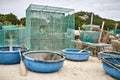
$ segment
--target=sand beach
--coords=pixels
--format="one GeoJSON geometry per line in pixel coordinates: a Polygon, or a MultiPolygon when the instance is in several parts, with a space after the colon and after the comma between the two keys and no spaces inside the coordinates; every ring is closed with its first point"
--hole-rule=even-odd
{"type": "Polygon", "coordinates": [[[63,67],[58,71],[53,73],[38,73],[27,70],[27,74],[28,73],[26,77],[22,77],[20,74],[20,68],[19,64],[9,65],[0,65],[0,80],[116,80],[107,74],[105,72],[102,66],[101,60],[100,60],[96,57],[94,57],[90,56],[88,60],[89,61],[79,62],[78,62],[66,60],[65,59],[63,67]]]}

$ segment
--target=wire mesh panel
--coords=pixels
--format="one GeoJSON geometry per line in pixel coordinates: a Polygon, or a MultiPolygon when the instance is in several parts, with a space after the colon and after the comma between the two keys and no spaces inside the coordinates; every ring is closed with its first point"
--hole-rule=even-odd
{"type": "Polygon", "coordinates": [[[80,33],[80,37],[81,41],[85,42],[89,42],[93,43],[96,42],[99,37],[100,33],[101,32],[93,31],[81,31],[80,33]]]}
{"type": "Polygon", "coordinates": [[[94,29],[92,28],[100,29],[100,26],[98,25],[93,25],[89,24],[91,25],[82,25],[83,29],[84,27],[86,31],[87,29],[88,31],[94,29]]]}
{"type": "MultiPolygon", "coordinates": [[[[69,40],[67,39],[66,34],[69,28],[72,32],[74,28],[74,9],[61,8],[57,7],[46,6],[40,5],[36,5],[32,4],[27,8],[26,13],[26,17],[27,33],[27,39],[26,43],[28,47],[32,50],[60,50],[65,48],[69,48],[73,45],[75,45],[71,43],[71,39],[72,40],[74,39],[74,35],[72,36],[70,36],[69,40]],[[68,43],[70,44],[66,44],[66,42],[68,43]]],[[[73,33],[68,33],[71,34],[73,33]]]]}
{"type": "Polygon", "coordinates": [[[3,35],[4,31],[0,30],[0,45],[1,47],[4,43],[4,36],[3,35]]]}
{"type": "Polygon", "coordinates": [[[26,44],[25,43],[26,37],[25,33],[26,35],[26,31],[25,28],[19,28],[15,26],[3,26],[3,27],[0,31],[0,46],[6,46],[10,45],[10,37],[11,35],[13,40],[12,43],[14,45],[26,44]]]}

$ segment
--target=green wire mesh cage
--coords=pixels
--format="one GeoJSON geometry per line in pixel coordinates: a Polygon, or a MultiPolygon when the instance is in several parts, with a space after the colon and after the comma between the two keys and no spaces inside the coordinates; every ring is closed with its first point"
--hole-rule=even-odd
{"type": "Polygon", "coordinates": [[[3,26],[1,30],[0,28],[0,46],[9,46],[10,44],[10,37],[11,35],[13,40],[12,43],[14,45],[18,45],[25,44],[26,37],[25,33],[26,35],[26,31],[25,27],[21,28],[14,26],[3,26]]]}
{"type": "Polygon", "coordinates": [[[27,36],[26,45],[32,50],[61,50],[65,48],[72,48],[74,47],[74,43],[71,41],[74,40],[74,31],[73,33],[74,27],[74,22],[75,24],[74,17],[74,9],[63,8],[47,6],[40,5],[36,5],[32,4],[27,8],[26,13],[26,28],[27,36]]]}

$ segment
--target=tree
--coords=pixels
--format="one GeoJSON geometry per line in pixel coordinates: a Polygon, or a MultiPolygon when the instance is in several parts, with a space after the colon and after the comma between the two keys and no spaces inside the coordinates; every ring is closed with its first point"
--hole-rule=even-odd
{"type": "MultiPolygon", "coordinates": [[[[75,13],[75,29],[79,29],[76,27],[80,27],[82,28],[80,29],[84,29],[81,27],[84,23],[86,26],[86,24],[90,24],[91,16],[91,12],[84,12],[83,11],[75,13]],[[83,16],[86,15],[88,16],[88,19],[85,20],[80,17],[81,16],[85,17],[83,16]]],[[[120,21],[116,21],[108,19],[103,18],[98,15],[92,14],[94,15],[93,19],[93,23],[94,25],[98,25],[101,26],[103,21],[105,22],[104,29],[105,30],[110,29],[108,30],[113,29],[114,29],[115,25],[115,23],[118,23],[118,25],[119,23],[118,28],[120,28],[120,21]]]]}
{"type": "Polygon", "coordinates": [[[5,17],[6,21],[11,22],[13,25],[20,24],[20,23],[19,19],[13,14],[12,13],[5,15],[5,17]]]}
{"type": "Polygon", "coordinates": [[[26,18],[24,17],[20,19],[20,23],[24,26],[26,25],[26,18]]]}
{"type": "Polygon", "coordinates": [[[0,22],[4,23],[5,19],[4,15],[5,16],[4,14],[0,14],[0,22]]]}

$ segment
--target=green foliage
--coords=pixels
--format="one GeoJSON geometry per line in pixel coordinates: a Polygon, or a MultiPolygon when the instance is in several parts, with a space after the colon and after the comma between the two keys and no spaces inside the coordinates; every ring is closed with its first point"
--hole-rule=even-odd
{"type": "Polygon", "coordinates": [[[0,22],[2,22],[4,26],[5,25],[21,25],[25,26],[25,18],[21,18],[20,20],[16,17],[18,16],[16,16],[12,13],[8,13],[10,14],[0,14],[0,22]]]}
{"type": "Polygon", "coordinates": [[[8,21],[4,21],[4,25],[12,25],[12,23],[8,21]]]}
{"type": "Polygon", "coordinates": [[[4,15],[2,14],[0,14],[0,22],[4,23],[5,19],[4,15]]]}
{"type": "Polygon", "coordinates": [[[20,22],[14,14],[11,13],[6,15],[5,16],[6,21],[8,21],[12,23],[10,24],[17,25],[15,24],[20,24],[20,22]]]}
{"type": "MultiPolygon", "coordinates": [[[[79,26],[82,30],[83,29],[82,26],[83,24],[87,24],[85,25],[90,24],[91,18],[91,16],[92,12],[84,12],[83,11],[75,13],[75,29],[78,29],[79,26]],[[81,15],[83,17],[87,16],[87,18],[85,19],[81,18],[81,15]]],[[[104,29],[106,30],[110,29],[108,30],[113,29],[114,29],[116,23],[120,24],[120,21],[116,21],[108,19],[106,19],[102,18],[98,15],[93,14],[93,24],[101,26],[103,21],[105,22],[104,29]]],[[[120,28],[120,25],[118,25],[118,28],[120,28]]]]}
{"type": "Polygon", "coordinates": [[[26,25],[26,18],[24,17],[20,19],[20,23],[24,26],[26,25]]]}
{"type": "MultiPolygon", "coordinates": [[[[5,25],[20,25],[25,26],[26,20],[26,18],[24,17],[19,20],[17,17],[18,16],[13,15],[15,14],[10,13],[8,14],[0,14],[0,22],[1,22],[5,25]]],[[[81,27],[83,26],[81,25],[86,24],[90,24],[91,16],[92,12],[86,12],[83,11],[75,13],[75,29],[78,29],[79,26],[81,29],[85,29],[81,27]],[[87,18],[86,19],[82,19],[81,16],[85,16],[86,14],[87,18]]],[[[120,28],[120,21],[116,21],[108,19],[102,18],[98,15],[93,14],[94,18],[93,16],[93,24],[101,26],[103,21],[105,21],[104,29],[106,30],[110,29],[108,30],[113,29],[114,29],[116,23],[118,23],[118,25],[119,23],[118,28],[120,28]]]]}

